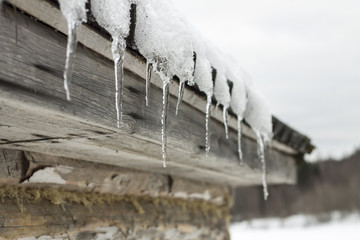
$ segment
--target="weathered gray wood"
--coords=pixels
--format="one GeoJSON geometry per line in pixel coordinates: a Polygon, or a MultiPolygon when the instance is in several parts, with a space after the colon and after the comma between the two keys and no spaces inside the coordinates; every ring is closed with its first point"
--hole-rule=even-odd
{"type": "MultiPolygon", "coordinates": [[[[65,20],[58,8],[53,4],[46,0],[32,0],[30,5],[28,1],[18,0],[5,0],[14,6],[31,15],[60,32],[67,34],[67,25],[65,20]]],[[[111,45],[110,41],[98,33],[98,31],[87,25],[83,24],[79,31],[78,36],[79,42],[88,48],[110,60],[112,59],[112,55],[110,47],[111,45]]],[[[145,62],[136,55],[127,51],[125,54],[125,67],[137,75],[144,79],[145,77],[145,62]]],[[[182,101],[186,102],[199,111],[205,113],[206,99],[199,96],[193,92],[185,91],[182,101]]],[[[280,143],[276,140],[272,140],[272,146],[273,148],[289,154],[297,154],[298,152],[294,149],[286,145],[280,143]]],[[[242,129],[243,135],[247,136],[252,139],[257,139],[254,133],[247,124],[242,124],[242,129]]],[[[152,78],[153,86],[160,88],[162,88],[162,80],[155,73],[152,78]]],[[[228,119],[228,127],[237,130],[237,121],[234,116],[230,115],[228,119]]],[[[170,92],[173,96],[177,96],[178,92],[178,85],[175,83],[170,86],[170,92]]],[[[223,122],[222,114],[216,114],[211,110],[211,117],[219,122],[223,122]]],[[[211,106],[212,110],[214,110],[215,106],[211,106]]]]}
{"type": "Polygon", "coordinates": [[[7,163],[22,163],[17,169],[22,175],[0,174],[0,239],[17,239],[21,237],[34,237],[45,236],[49,239],[103,239],[101,234],[110,234],[107,239],[140,239],[144,236],[148,239],[224,239],[228,236],[227,229],[229,218],[230,198],[229,189],[211,184],[196,182],[163,174],[156,174],[117,167],[104,164],[96,164],[84,161],[59,157],[32,152],[25,152],[16,150],[0,149],[7,163]]]}
{"type": "Polygon", "coordinates": [[[28,164],[26,160],[23,152],[17,151],[8,150],[4,149],[0,149],[0,184],[15,184],[20,182],[25,175],[28,170],[28,164]]]}
{"type": "MultiPolygon", "coordinates": [[[[119,130],[116,126],[116,115],[114,109],[114,86],[112,62],[84,47],[78,45],[73,76],[70,85],[72,101],[67,103],[64,96],[62,74],[65,58],[66,37],[50,28],[21,14],[17,14],[15,29],[14,11],[8,7],[4,7],[1,17],[1,37],[0,50],[2,54],[0,61],[0,143],[2,147],[35,151],[85,160],[104,163],[185,177],[194,179],[231,185],[247,185],[260,183],[260,164],[256,157],[256,144],[252,138],[243,137],[243,149],[247,168],[238,165],[236,131],[230,131],[230,139],[226,141],[222,124],[214,119],[211,123],[211,150],[207,159],[204,153],[204,128],[205,118],[204,113],[185,102],[177,117],[174,113],[176,99],[172,96],[170,103],[168,130],[168,153],[169,165],[165,170],[161,166],[160,133],[161,89],[152,86],[152,96],[149,107],[144,106],[145,84],[140,76],[129,70],[125,70],[124,108],[124,122],[119,130]]],[[[265,153],[268,160],[268,178],[270,183],[291,182],[295,182],[295,169],[293,156],[274,149],[265,153]]],[[[127,68],[131,69],[129,62],[127,68]]]]}
{"type": "Polygon", "coordinates": [[[1,194],[9,194],[2,197],[0,204],[0,239],[17,239],[23,237],[36,237],[45,236],[50,237],[59,236],[55,239],[121,239],[125,240],[144,239],[167,239],[179,240],[186,239],[192,240],[203,239],[223,240],[228,238],[226,212],[228,211],[202,201],[191,202],[182,200],[173,200],[160,197],[155,199],[138,197],[119,197],[99,195],[95,193],[77,193],[51,188],[28,189],[22,188],[0,188],[1,194]],[[110,226],[116,235],[105,238],[99,238],[101,233],[108,232],[110,226]]]}
{"type": "Polygon", "coordinates": [[[27,152],[16,150],[0,149],[0,185],[7,186],[20,185],[36,187],[47,187],[54,184],[58,187],[69,190],[81,192],[93,192],[123,196],[131,195],[134,196],[141,196],[156,197],[160,196],[172,198],[177,198],[189,200],[203,200],[221,206],[229,205],[228,199],[230,192],[229,188],[222,186],[193,181],[164,174],[156,174],[149,172],[140,171],[103,164],[54,156],[33,152],[27,152]],[[54,183],[54,179],[61,179],[64,181],[54,183]],[[45,176],[40,179],[39,176],[45,176]]]}

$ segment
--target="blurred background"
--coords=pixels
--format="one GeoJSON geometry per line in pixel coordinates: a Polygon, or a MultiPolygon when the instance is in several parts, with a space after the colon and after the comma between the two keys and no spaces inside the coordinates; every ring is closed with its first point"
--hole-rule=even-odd
{"type": "Polygon", "coordinates": [[[231,228],[232,239],[239,239],[244,236],[260,238],[265,237],[279,239],[293,237],[314,239],[317,234],[326,234],[327,238],[342,236],[348,239],[360,239],[352,233],[360,230],[360,193],[359,189],[360,179],[360,47],[360,0],[271,0],[255,0],[251,1],[239,0],[178,0],[174,2],[178,8],[198,31],[226,54],[230,54],[242,63],[243,67],[252,77],[259,90],[265,95],[274,114],[289,125],[310,137],[317,148],[312,154],[306,157],[306,162],[299,163],[298,174],[298,184],[294,186],[286,185],[270,186],[270,199],[265,202],[262,197],[262,187],[239,188],[234,191],[235,201],[232,211],[234,223],[231,228]]]}

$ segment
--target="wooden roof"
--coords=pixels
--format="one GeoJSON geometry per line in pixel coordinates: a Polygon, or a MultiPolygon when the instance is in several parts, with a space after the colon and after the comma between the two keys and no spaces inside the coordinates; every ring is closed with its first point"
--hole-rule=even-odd
{"type": "MultiPolygon", "coordinates": [[[[8,0],[2,11],[0,23],[1,38],[0,45],[2,56],[0,62],[0,147],[5,148],[25,150],[136,169],[173,175],[201,181],[230,185],[252,185],[261,183],[261,164],[257,159],[255,135],[247,125],[243,123],[243,136],[242,145],[246,166],[240,166],[237,151],[237,123],[233,115],[229,116],[229,139],[225,140],[222,113],[211,112],[211,151],[206,159],[204,150],[205,140],[205,112],[206,99],[194,88],[186,88],[180,112],[175,117],[175,110],[178,82],[172,81],[170,87],[171,95],[168,122],[168,168],[163,168],[161,162],[161,90],[162,82],[155,73],[152,80],[150,104],[145,107],[145,60],[130,48],[125,54],[125,76],[123,101],[124,121],[120,128],[116,128],[116,115],[114,103],[114,77],[109,37],[93,24],[84,24],[79,31],[79,42],[70,87],[72,102],[66,101],[62,80],[65,58],[67,25],[57,6],[50,1],[40,0],[25,1],[19,0],[8,0]],[[25,12],[14,11],[14,7],[25,12]]],[[[266,153],[269,183],[294,183],[296,178],[296,159],[313,148],[309,139],[274,118],[274,129],[275,137],[271,147],[266,153]]]]}

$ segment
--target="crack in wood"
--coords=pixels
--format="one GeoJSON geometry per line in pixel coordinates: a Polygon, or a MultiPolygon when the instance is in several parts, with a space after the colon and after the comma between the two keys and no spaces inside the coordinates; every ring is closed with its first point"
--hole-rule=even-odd
{"type": "Polygon", "coordinates": [[[47,138],[32,139],[24,140],[8,141],[4,143],[0,143],[0,145],[14,144],[21,143],[37,142],[41,141],[56,140],[66,139],[68,140],[72,138],[66,137],[49,137],[47,138]]]}

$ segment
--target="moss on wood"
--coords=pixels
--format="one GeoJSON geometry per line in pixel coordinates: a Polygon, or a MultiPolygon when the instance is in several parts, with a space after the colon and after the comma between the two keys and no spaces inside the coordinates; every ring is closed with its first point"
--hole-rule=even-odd
{"type": "Polygon", "coordinates": [[[220,206],[201,200],[189,200],[177,198],[163,197],[154,198],[149,196],[120,196],[111,194],[107,194],[95,192],[87,192],[71,191],[59,188],[49,187],[37,187],[15,186],[2,186],[0,189],[0,197],[3,203],[5,198],[11,199],[16,201],[19,207],[20,211],[24,211],[24,203],[37,201],[38,200],[46,200],[55,205],[59,205],[64,208],[64,204],[80,204],[90,209],[91,211],[91,206],[96,205],[113,205],[119,202],[125,202],[131,204],[138,214],[145,214],[146,212],[142,206],[143,204],[152,205],[161,208],[175,207],[196,214],[200,214],[210,218],[229,218],[229,206],[220,206]]]}

